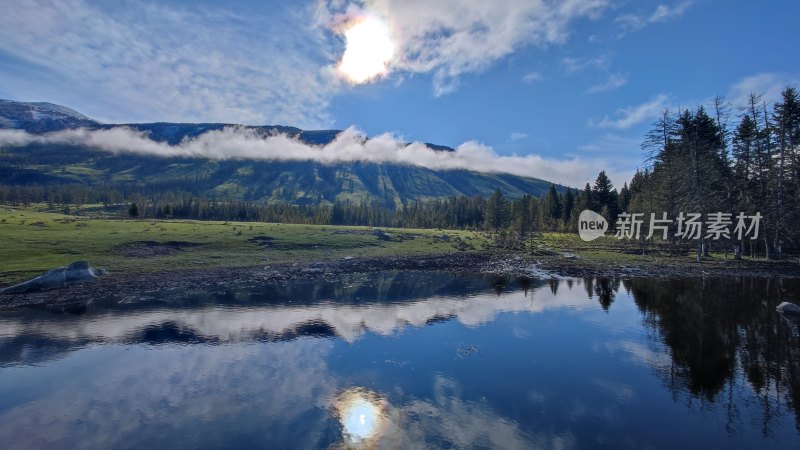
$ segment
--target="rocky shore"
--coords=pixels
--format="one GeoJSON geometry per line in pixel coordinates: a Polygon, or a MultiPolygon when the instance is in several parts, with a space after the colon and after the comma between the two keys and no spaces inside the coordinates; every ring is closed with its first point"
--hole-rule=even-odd
{"type": "Polygon", "coordinates": [[[652,277],[665,278],[688,277],[775,276],[800,277],[800,265],[794,263],[715,261],[698,264],[688,261],[679,263],[658,261],[630,265],[563,256],[538,258],[512,253],[457,252],[448,254],[367,258],[345,258],[333,260],[272,264],[265,266],[217,268],[210,269],[194,268],[178,269],[165,272],[129,274],[111,272],[89,283],[68,285],[62,288],[37,292],[9,293],[0,295],[0,309],[40,305],[64,305],[83,304],[102,299],[117,299],[121,301],[139,297],[148,297],[165,292],[217,292],[251,287],[267,283],[279,283],[302,279],[329,279],[346,274],[380,271],[443,271],[457,273],[488,274],[510,277],[551,278],[575,277],[628,278],[652,277]]]}

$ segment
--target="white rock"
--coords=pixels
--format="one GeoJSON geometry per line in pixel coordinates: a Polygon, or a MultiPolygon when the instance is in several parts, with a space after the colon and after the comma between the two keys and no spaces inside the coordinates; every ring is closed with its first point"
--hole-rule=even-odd
{"type": "Polygon", "coordinates": [[[41,291],[46,290],[61,288],[71,284],[91,281],[104,273],[102,270],[94,269],[90,267],[88,262],[84,261],[78,261],[66,266],[51,270],[40,276],[19,284],[0,290],[1,294],[12,294],[41,291]]]}
{"type": "Polygon", "coordinates": [[[787,302],[783,302],[776,307],[776,311],[786,314],[800,314],[800,306],[793,303],[787,302]]]}

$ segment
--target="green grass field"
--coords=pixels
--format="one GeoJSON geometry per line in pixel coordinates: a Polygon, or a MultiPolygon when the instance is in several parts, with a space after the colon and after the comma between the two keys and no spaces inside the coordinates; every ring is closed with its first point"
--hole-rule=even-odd
{"type": "Polygon", "coordinates": [[[291,261],[314,261],[352,257],[441,253],[458,251],[458,246],[468,251],[484,249],[487,241],[483,234],[467,231],[402,229],[381,229],[392,237],[383,241],[367,227],[325,226],[262,223],[212,222],[181,220],[125,220],[66,215],[41,211],[35,207],[25,209],[0,207],[0,286],[14,283],[77,260],[87,260],[95,267],[105,268],[114,273],[136,273],[187,268],[252,266],[291,261]],[[178,243],[172,246],[160,245],[168,242],[178,243]]]}
{"type": "MultiPolygon", "coordinates": [[[[370,227],[362,227],[196,221],[186,220],[124,220],[99,216],[73,216],[45,211],[44,204],[21,209],[0,206],[0,285],[12,284],[77,260],[88,260],[92,266],[106,269],[113,273],[141,273],[193,268],[264,266],[274,263],[318,261],[357,257],[427,254],[440,254],[459,251],[481,251],[495,248],[488,234],[470,231],[418,229],[383,229],[391,239],[380,239],[370,227]]],[[[651,247],[643,255],[637,243],[604,237],[588,243],[571,233],[542,233],[526,243],[525,253],[537,259],[563,262],[572,266],[590,267],[625,266],[659,267],[665,264],[693,269],[694,253],[685,251],[680,254],[668,255],[663,248],[651,247]],[[577,255],[576,259],[566,260],[565,254],[577,255]]],[[[733,255],[712,252],[705,266],[726,264],[733,255]]],[[[84,207],[84,213],[101,214],[102,208],[84,207]]],[[[762,257],[752,262],[765,263],[762,257]]]]}

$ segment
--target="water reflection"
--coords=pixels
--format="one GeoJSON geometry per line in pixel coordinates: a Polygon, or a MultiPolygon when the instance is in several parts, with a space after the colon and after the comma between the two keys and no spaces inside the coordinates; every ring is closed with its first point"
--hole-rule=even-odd
{"type": "Polygon", "coordinates": [[[388,407],[388,402],[376,393],[363,388],[352,387],[339,394],[333,402],[333,408],[335,415],[341,423],[343,436],[346,445],[358,447],[369,447],[377,444],[386,426],[386,411],[388,407]]]}
{"type": "Polygon", "coordinates": [[[738,404],[753,393],[761,407],[761,430],[768,436],[772,422],[784,414],[795,414],[800,429],[800,347],[797,321],[775,312],[775,306],[785,299],[798,300],[798,280],[738,278],[720,280],[635,280],[626,283],[643,315],[643,321],[653,341],[663,345],[663,349],[669,356],[669,365],[656,366],[656,372],[675,397],[688,396],[683,400],[690,405],[695,398],[699,408],[718,403],[727,411],[727,427],[734,429],[753,417],[742,417],[738,404]]]}
{"type": "Polygon", "coordinates": [[[505,280],[497,296],[487,293],[487,285],[497,287],[498,278],[455,277],[445,274],[403,273],[381,273],[322,284],[306,282],[285,286],[269,286],[259,291],[229,292],[218,295],[195,295],[184,300],[169,299],[120,303],[93,304],[81,315],[57,314],[47,310],[26,310],[0,315],[0,365],[37,362],[95,343],[152,344],[218,344],[242,342],[269,342],[293,340],[299,337],[337,337],[353,343],[368,330],[389,337],[407,327],[417,327],[453,319],[469,326],[476,326],[493,320],[496,315],[505,312],[535,312],[557,307],[586,308],[586,300],[579,295],[541,296],[535,302],[519,287],[522,282],[528,288],[546,285],[545,281],[505,280]]]}
{"type": "Polygon", "coordinates": [[[620,285],[620,279],[598,278],[584,278],[584,284],[588,297],[591,298],[595,297],[604,311],[608,312],[608,311],[615,299],[616,293],[619,289],[620,285]]]}
{"type": "Polygon", "coordinates": [[[796,448],[800,440],[800,357],[798,321],[785,319],[773,310],[782,300],[797,301],[800,288],[796,280],[758,279],[693,280],[599,279],[538,280],[405,272],[350,276],[334,282],[265,286],[257,290],[118,300],[90,305],[79,311],[25,310],[0,312],[0,442],[13,442],[15,448],[267,447],[274,448],[374,447],[387,448],[520,448],[655,447],[796,448]]]}

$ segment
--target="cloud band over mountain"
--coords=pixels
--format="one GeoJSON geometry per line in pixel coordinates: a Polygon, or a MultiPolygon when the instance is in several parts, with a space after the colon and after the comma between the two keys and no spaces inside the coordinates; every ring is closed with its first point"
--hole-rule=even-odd
{"type": "Polygon", "coordinates": [[[146,133],[121,126],[108,129],[94,130],[84,128],[63,130],[44,134],[33,134],[19,130],[0,130],[0,148],[33,144],[66,145],[83,146],[114,153],[132,153],[164,157],[191,157],[217,159],[242,159],[288,161],[315,161],[326,164],[360,162],[408,165],[437,170],[466,170],[489,173],[501,173],[538,178],[577,188],[592,179],[602,161],[588,162],[576,159],[553,160],[534,155],[499,155],[492,148],[473,141],[464,142],[453,151],[436,151],[419,142],[408,143],[389,133],[367,138],[354,127],[343,131],[330,143],[322,146],[310,145],[284,134],[265,136],[245,127],[227,127],[221,130],[208,131],[194,138],[186,138],[176,145],[153,140],[146,133]]]}

